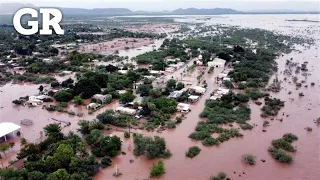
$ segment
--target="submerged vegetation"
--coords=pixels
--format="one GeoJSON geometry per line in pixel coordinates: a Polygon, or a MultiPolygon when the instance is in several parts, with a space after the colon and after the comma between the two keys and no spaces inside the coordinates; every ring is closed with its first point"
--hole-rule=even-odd
{"type": "Polygon", "coordinates": [[[150,177],[158,177],[164,174],[165,172],[165,170],[164,165],[162,161],[160,161],[152,165],[150,173],[150,177]]]}
{"type": "MultiPolygon", "coordinates": [[[[188,88],[188,85],[171,78],[164,88],[155,89],[152,80],[145,77],[153,75],[149,70],[165,71],[166,67],[179,63],[185,63],[202,55],[202,65],[207,66],[209,61],[216,57],[226,60],[228,66],[232,66],[233,70],[228,73],[230,80],[223,80],[222,85],[228,89],[237,90],[241,93],[231,92],[216,100],[207,100],[204,108],[199,117],[206,119],[198,123],[194,131],[188,137],[193,140],[200,141],[205,147],[218,146],[225,141],[243,136],[242,130],[250,130],[257,126],[248,123],[251,113],[248,102],[253,102],[261,106],[261,117],[276,116],[284,105],[284,101],[270,97],[265,88],[270,79],[271,74],[277,70],[276,57],[282,53],[291,51],[294,43],[304,43],[311,40],[290,37],[259,29],[243,29],[235,27],[211,26],[205,27],[197,25],[199,32],[190,38],[182,39],[165,39],[160,49],[142,54],[132,59],[141,65],[151,65],[146,68],[137,68],[132,64],[125,64],[130,58],[116,55],[103,56],[92,53],[82,53],[75,51],[80,43],[75,43],[75,49],[60,54],[59,50],[51,45],[78,41],[88,43],[95,43],[116,38],[130,37],[135,38],[164,38],[164,34],[132,32],[124,29],[110,28],[105,29],[95,25],[91,28],[86,25],[74,25],[73,30],[67,25],[68,33],[64,36],[57,36],[49,37],[36,35],[28,37],[24,37],[12,32],[12,27],[7,27],[0,30],[0,42],[9,42],[4,46],[0,46],[0,55],[6,57],[3,62],[12,70],[10,59],[17,59],[15,66],[19,66],[27,72],[22,74],[0,70],[0,82],[11,82],[15,83],[26,82],[51,84],[51,88],[57,92],[50,91],[48,95],[54,98],[59,104],[45,107],[48,111],[68,112],[71,116],[76,114],[72,111],[65,110],[70,101],[79,106],[84,105],[89,100],[100,105],[111,103],[113,99],[118,99],[121,105],[130,107],[137,112],[137,116],[119,113],[109,109],[96,116],[97,120],[91,121],[82,120],[78,121],[78,131],[82,134],[83,138],[71,132],[67,135],[63,134],[59,125],[51,124],[44,128],[45,138],[41,143],[21,143],[21,150],[18,155],[18,159],[24,160],[24,167],[18,170],[10,169],[0,169],[0,179],[38,179],[61,180],[91,179],[101,169],[112,165],[112,158],[118,155],[121,150],[122,142],[119,137],[104,134],[104,125],[111,125],[124,128],[129,126],[129,132],[124,133],[124,138],[130,138],[130,128],[141,122],[145,123],[141,129],[150,130],[173,129],[185,118],[185,114],[171,121],[172,116],[177,113],[177,104],[188,100],[189,93],[185,92],[178,99],[170,99],[166,97],[173,91],[188,88]],[[70,78],[60,83],[53,75],[62,71],[77,72],[75,79],[70,78]],[[109,95],[105,104],[91,97],[98,95],[109,95]],[[94,32],[102,31],[103,35],[85,34],[76,34],[81,31],[94,32]],[[217,30],[221,33],[217,36],[209,35],[204,32],[212,32],[217,30]],[[100,61],[110,61],[109,65],[95,65],[100,61]],[[46,63],[42,59],[54,57],[52,63],[46,63]],[[30,57],[35,53],[41,53],[39,57],[30,57]],[[142,102],[134,102],[142,96],[142,102]],[[240,128],[234,127],[234,123],[238,124],[240,128]],[[127,73],[120,73],[120,69],[127,73]],[[136,88],[138,83],[142,84],[136,88]]],[[[144,156],[148,159],[168,158],[172,155],[168,149],[165,139],[158,136],[150,137],[137,134],[133,134],[134,147],[133,152],[135,156],[144,156]]],[[[282,138],[273,140],[268,151],[273,158],[282,163],[291,163],[294,158],[290,155],[298,150],[291,144],[299,138],[291,133],[286,133],[282,138]]],[[[164,162],[158,161],[151,166],[150,177],[159,177],[165,173],[164,162]]],[[[137,20],[126,17],[119,17],[114,21],[105,20],[113,25],[117,24],[116,20],[130,19],[130,24],[145,24],[150,21],[137,20]]],[[[244,154],[241,161],[252,166],[256,163],[256,157],[251,154],[244,154]]],[[[200,147],[194,146],[189,148],[185,155],[192,158],[198,155],[201,151],[200,147]]],[[[222,180],[229,179],[225,173],[219,173],[209,180],[222,180]]],[[[211,74],[215,71],[212,66],[196,78],[200,79],[211,74]]],[[[189,73],[197,69],[197,62],[186,68],[187,72],[181,73],[181,80],[184,73],[189,73]]],[[[306,62],[297,71],[308,71],[306,62]]],[[[20,99],[12,102],[20,106],[25,102],[20,99]]],[[[190,32],[191,28],[184,26],[181,31],[190,32]]],[[[303,86],[294,77],[297,88],[303,86]]],[[[7,145],[1,148],[4,152],[8,149],[7,145]]],[[[263,126],[268,126],[269,121],[264,121],[263,126]]],[[[278,80],[274,85],[279,91],[278,80]]],[[[117,172],[113,176],[119,176],[122,174],[117,172]]],[[[320,118],[314,122],[320,124],[320,118]]],[[[174,22],[168,19],[163,21],[174,22]]],[[[315,82],[310,84],[315,87],[315,82]]],[[[164,74],[158,74],[156,78],[164,74]]]]}
{"type": "Polygon", "coordinates": [[[219,172],[217,175],[211,177],[210,180],[225,180],[227,178],[227,174],[223,172],[219,172]]]}
{"type": "Polygon", "coordinates": [[[254,155],[250,154],[244,154],[242,157],[242,161],[247,164],[251,165],[255,165],[256,161],[256,157],[254,155]]]}
{"type": "Polygon", "coordinates": [[[285,151],[292,152],[296,152],[296,149],[290,144],[294,141],[298,140],[298,137],[295,135],[291,133],[285,133],[282,138],[274,140],[271,143],[273,147],[269,147],[268,151],[272,156],[274,159],[282,163],[290,163],[293,161],[293,157],[285,152],[285,151]]]}
{"type": "Polygon", "coordinates": [[[165,139],[158,136],[153,137],[143,137],[142,135],[134,134],[134,148],[133,152],[135,156],[139,156],[144,155],[149,159],[162,158],[167,158],[171,156],[171,154],[169,150],[167,149],[165,139]]]}
{"type": "Polygon", "coordinates": [[[190,147],[186,153],[186,156],[192,158],[198,155],[201,151],[201,149],[199,147],[195,146],[191,147],[190,147]]]}
{"type": "MultiPolygon", "coordinates": [[[[96,174],[100,169],[102,163],[102,167],[106,167],[108,165],[103,158],[101,164],[88,152],[85,144],[77,134],[71,132],[65,136],[61,131],[59,124],[49,124],[44,128],[45,138],[41,143],[30,143],[26,142],[22,144],[22,147],[17,157],[19,160],[24,159],[24,168],[16,170],[9,168],[0,170],[0,177],[4,179],[92,179],[92,176],[96,174]]],[[[107,149],[103,152],[108,153],[107,149]]]]}

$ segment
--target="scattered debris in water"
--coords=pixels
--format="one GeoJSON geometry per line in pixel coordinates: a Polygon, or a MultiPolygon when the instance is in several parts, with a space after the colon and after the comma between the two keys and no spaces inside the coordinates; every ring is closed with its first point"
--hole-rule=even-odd
{"type": "Polygon", "coordinates": [[[313,131],[312,130],[312,129],[313,128],[309,127],[304,128],[309,132],[313,131]]]}

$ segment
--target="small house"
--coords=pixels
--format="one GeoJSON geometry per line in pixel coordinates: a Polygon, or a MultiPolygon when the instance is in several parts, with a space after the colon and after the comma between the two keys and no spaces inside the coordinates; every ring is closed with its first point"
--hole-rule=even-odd
{"type": "Polygon", "coordinates": [[[221,95],[225,95],[229,93],[231,91],[229,89],[219,88],[217,92],[217,94],[221,95]]]}
{"type": "Polygon", "coordinates": [[[200,98],[200,96],[192,95],[188,97],[188,101],[195,102],[197,102],[200,98]]]}
{"type": "Polygon", "coordinates": [[[182,95],[183,91],[173,91],[173,93],[172,91],[168,97],[169,98],[177,99],[178,98],[182,95]]]}
{"type": "Polygon", "coordinates": [[[190,87],[188,90],[192,92],[200,94],[204,94],[206,92],[206,88],[205,88],[198,86],[192,86],[194,87],[190,87]]]}
{"type": "Polygon", "coordinates": [[[188,104],[183,103],[179,103],[177,106],[177,111],[182,112],[187,112],[191,111],[191,106],[188,104]]]}
{"type": "Polygon", "coordinates": [[[222,96],[223,95],[217,93],[215,94],[209,98],[211,99],[209,100],[217,100],[221,98],[222,96]]]}
{"type": "Polygon", "coordinates": [[[209,61],[208,64],[209,67],[224,68],[226,63],[226,60],[220,59],[221,58],[216,58],[212,61],[209,61]]]}
{"type": "Polygon", "coordinates": [[[34,107],[42,104],[44,102],[42,100],[36,99],[29,99],[26,103],[26,105],[34,107]]]}
{"type": "Polygon", "coordinates": [[[128,70],[118,70],[119,75],[120,74],[123,74],[124,75],[128,73],[128,70]]]}
{"type": "Polygon", "coordinates": [[[99,94],[95,94],[93,97],[93,99],[96,99],[99,103],[104,104],[105,104],[109,101],[110,101],[111,98],[112,100],[112,95],[109,94],[105,95],[99,94]]]}
{"type": "Polygon", "coordinates": [[[145,79],[149,79],[149,80],[153,81],[157,78],[154,76],[144,76],[145,79]]]}
{"type": "Polygon", "coordinates": [[[53,61],[53,59],[46,58],[41,61],[47,63],[52,63],[53,61]]]}
{"type": "Polygon", "coordinates": [[[196,63],[196,65],[201,66],[203,65],[203,62],[199,60],[197,60],[196,63]]]}
{"type": "Polygon", "coordinates": [[[117,109],[116,107],[116,112],[118,112],[124,114],[131,115],[135,115],[136,114],[136,110],[134,109],[123,107],[118,107],[117,109]]]}
{"type": "Polygon", "coordinates": [[[89,103],[91,104],[87,105],[87,109],[96,110],[100,107],[100,104],[94,103],[89,103]]]}
{"type": "Polygon", "coordinates": [[[119,95],[127,93],[127,90],[117,90],[117,91],[119,95]]]}

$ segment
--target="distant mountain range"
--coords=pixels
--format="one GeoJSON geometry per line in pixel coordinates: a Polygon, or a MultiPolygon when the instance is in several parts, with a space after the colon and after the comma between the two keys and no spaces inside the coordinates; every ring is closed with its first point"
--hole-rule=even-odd
{"type": "MultiPolygon", "coordinates": [[[[177,9],[173,11],[152,12],[142,11],[132,11],[126,8],[97,8],[93,9],[77,8],[65,8],[61,7],[60,10],[66,15],[148,15],[152,14],[167,15],[207,15],[230,14],[273,14],[292,13],[297,14],[310,13],[314,13],[319,14],[320,12],[310,12],[292,11],[288,10],[284,11],[266,10],[262,11],[238,11],[233,9],[225,8],[200,9],[195,8],[177,9]]],[[[18,10],[25,7],[39,8],[31,4],[13,3],[2,3],[0,6],[0,14],[14,14],[18,10]]]]}
{"type": "Polygon", "coordinates": [[[223,14],[238,14],[242,13],[242,12],[231,9],[225,8],[221,8],[205,9],[201,9],[193,8],[181,9],[182,8],[175,10],[171,12],[172,14],[183,15],[206,15],[223,14]]]}
{"type": "Polygon", "coordinates": [[[16,3],[4,3],[0,4],[0,14],[13,14],[18,10],[22,8],[28,7],[35,8],[37,7],[32,4],[28,4],[16,3]]]}
{"type": "Polygon", "coordinates": [[[123,15],[134,14],[134,12],[129,9],[125,8],[100,8],[90,9],[72,8],[59,8],[62,12],[63,14],[72,15],[123,15]]]}

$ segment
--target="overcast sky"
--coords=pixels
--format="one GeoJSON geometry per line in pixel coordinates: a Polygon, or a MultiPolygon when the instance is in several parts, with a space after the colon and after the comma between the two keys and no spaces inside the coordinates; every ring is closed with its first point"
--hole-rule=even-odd
{"type": "Polygon", "coordinates": [[[37,6],[65,7],[84,8],[128,8],[132,10],[162,11],[163,10],[173,10],[179,8],[187,8],[191,7],[200,8],[213,8],[217,7],[226,8],[230,8],[238,10],[287,10],[320,11],[320,1],[300,0],[276,0],[278,1],[270,0],[0,0],[0,2],[15,3],[13,2],[26,3],[31,3],[37,6]]]}

